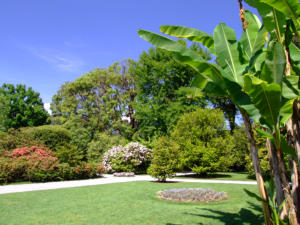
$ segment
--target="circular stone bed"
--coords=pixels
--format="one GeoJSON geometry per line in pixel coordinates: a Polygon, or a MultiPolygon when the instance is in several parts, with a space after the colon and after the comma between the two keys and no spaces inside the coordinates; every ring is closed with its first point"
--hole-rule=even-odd
{"type": "Polygon", "coordinates": [[[214,190],[210,189],[196,188],[190,188],[188,189],[173,189],[161,191],[160,190],[157,194],[158,198],[165,200],[167,200],[177,202],[182,202],[203,203],[216,202],[229,199],[229,198],[225,192],[218,192],[214,190]]]}
{"type": "Polygon", "coordinates": [[[116,173],[118,172],[114,173],[113,172],[113,176],[118,177],[133,177],[136,175],[132,172],[122,172],[116,173]]]}

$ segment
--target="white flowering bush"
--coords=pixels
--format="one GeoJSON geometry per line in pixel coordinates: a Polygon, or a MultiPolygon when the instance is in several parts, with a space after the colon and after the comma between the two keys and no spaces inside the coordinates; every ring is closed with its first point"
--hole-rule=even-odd
{"type": "Polygon", "coordinates": [[[108,172],[127,172],[144,173],[149,165],[152,153],[151,149],[149,149],[142,145],[136,142],[132,142],[124,147],[120,145],[112,148],[104,154],[103,161],[103,165],[108,172]]]}

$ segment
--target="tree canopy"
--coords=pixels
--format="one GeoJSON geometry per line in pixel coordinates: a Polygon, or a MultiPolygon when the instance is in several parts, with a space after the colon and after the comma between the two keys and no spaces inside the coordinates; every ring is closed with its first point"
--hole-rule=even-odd
{"type": "Polygon", "coordinates": [[[5,131],[11,128],[17,128],[31,126],[37,126],[41,125],[46,124],[49,114],[44,110],[42,99],[40,98],[39,93],[34,91],[31,87],[28,88],[24,85],[18,84],[15,86],[12,84],[4,84],[0,88],[0,125],[1,129],[5,131]]]}
{"type": "Polygon", "coordinates": [[[101,132],[105,131],[112,134],[120,134],[125,136],[131,133],[131,128],[127,122],[122,119],[123,117],[128,115],[130,108],[132,99],[130,94],[133,92],[132,81],[132,77],[128,74],[126,66],[121,65],[116,63],[107,69],[95,69],[95,70],[83,75],[72,82],[66,82],[57,93],[57,94],[53,96],[51,107],[54,116],[60,123],[64,124],[68,127],[72,127],[79,124],[83,127],[89,129],[92,138],[96,132],[101,132]]]}
{"type": "MultiPolygon", "coordinates": [[[[181,87],[190,87],[192,80],[195,75],[195,71],[187,65],[182,64],[176,60],[176,56],[174,54],[164,50],[156,48],[150,48],[148,52],[144,51],[140,56],[138,61],[134,65],[131,72],[135,75],[137,92],[135,108],[135,116],[139,123],[139,129],[136,135],[142,138],[146,139],[155,135],[168,134],[179,118],[182,114],[188,111],[192,111],[199,107],[202,107],[206,105],[206,101],[203,97],[191,98],[186,98],[187,90],[181,87]]],[[[199,50],[199,54],[206,54],[199,46],[193,45],[192,48],[199,50]]]]}

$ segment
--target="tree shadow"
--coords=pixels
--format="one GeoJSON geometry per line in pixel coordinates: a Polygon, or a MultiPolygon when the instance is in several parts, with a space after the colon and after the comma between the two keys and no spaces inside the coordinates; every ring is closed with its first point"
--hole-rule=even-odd
{"type": "Polygon", "coordinates": [[[228,178],[232,177],[232,176],[228,174],[224,174],[218,173],[219,174],[211,173],[212,174],[200,175],[202,176],[194,174],[180,175],[175,176],[178,178],[182,177],[189,178],[200,178],[204,179],[203,178],[207,179],[220,178],[228,178]]]}
{"type": "Polygon", "coordinates": [[[184,224],[179,224],[169,223],[165,224],[168,225],[182,225],[184,224]]]}
{"type": "MultiPolygon", "coordinates": [[[[261,207],[257,205],[250,202],[247,202],[249,206],[250,207],[239,209],[241,210],[237,213],[233,213],[228,211],[222,211],[204,208],[199,208],[199,210],[208,212],[208,214],[202,213],[184,213],[184,214],[207,218],[220,221],[223,224],[230,225],[234,225],[255,224],[263,224],[264,221],[261,207]],[[260,213],[258,214],[253,212],[256,211],[260,213]]],[[[197,224],[201,225],[205,225],[204,223],[200,222],[197,224]]],[[[174,225],[176,224],[168,223],[165,225],[174,225]]]]}
{"type": "Polygon", "coordinates": [[[180,181],[169,181],[171,180],[165,181],[161,181],[155,180],[157,181],[151,181],[149,182],[158,183],[164,183],[162,184],[166,183],[164,184],[171,183],[183,183],[180,181]]]}

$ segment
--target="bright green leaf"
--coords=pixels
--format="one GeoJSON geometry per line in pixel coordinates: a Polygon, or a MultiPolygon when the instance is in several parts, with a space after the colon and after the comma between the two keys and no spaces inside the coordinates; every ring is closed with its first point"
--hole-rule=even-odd
{"type": "Polygon", "coordinates": [[[287,99],[296,99],[300,97],[300,81],[299,76],[294,76],[290,75],[283,78],[282,92],[282,96],[287,99]]]}
{"type": "Polygon", "coordinates": [[[209,49],[213,49],[214,47],[214,41],[212,36],[204,32],[197,29],[187,27],[183,26],[167,25],[163,25],[165,26],[160,26],[160,30],[161,32],[175,37],[188,39],[188,40],[202,43],[205,47],[209,49]]]}
{"type": "Polygon", "coordinates": [[[263,67],[261,74],[261,79],[266,81],[269,83],[276,83],[281,86],[282,82],[282,79],[285,72],[286,64],[286,59],[284,50],[282,46],[279,42],[271,42],[267,50],[267,52],[264,66],[263,67]]]}
{"type": "Polygon", "coordinates": [[[245,12],[245,17],[246,19],[249,23],[247,27],[248,28],[243,31],[240,41],[241,43],[244,51],[249,61],[257,49],[255,49],[255,44],[257,41],[256,48],[259,48],[259,44],[260,45],[263,47],[265,42],[265,39],[261,40],[257,40],[257,35],[258,37],[259,32],[258,32],[262,25],[260,21],[257,16],[253,14],[248,11],[245,12]],[[261,41],[262,43],[262,44],[260,43],[261,41]]]}
{"type": "Polygon", "coordinates": [[[279,39],[280,42],[284,36],[285,30],[285,21],[286,19],[284,14],[272,7],[267,4],[260,2],[262,1],[256,0],[245,0],[248,4],[257,9],[263,21],[263,23],[266,28],[273,38],[278,39],[279,39]]]}
{"type": "Polygon", "coordinates": [[[245,82],[244,89],[246,93],[250,96],[251,100],[256,107],[259,111],[266,124],[271,130],[275,129],[278,123],[279,114],[281,105],[280,106],[281,98],[281,89],[279,85],[275,83],[270,84],[260,79],[250,75],[245,75],[244,78],[245,82]]]}
{"type": "Polygon", "coordinates": [[[280,111],[280,117],[281,115],[280,123],[283,125],[287,124],[286,123],[291,117],[293,113],[293,104],[294,100],[293,99],[286,102],[285,103],[281,108],[280,111]]]}
{"type": "Polygon", "coordinates": [[[221,66],[227,73],[229,75],[233,78],[233,80],[241,85],[243,84],[243,81],[242,74],[246,67],[246,66],[242,65],[240,61],[240,54],[239,56],[240,51],[238,49],[238,44],[236,41],[236,36],[234,31],[230,28],[221,23],[215,28],[214,33],[215,50],[217,59],[217,61],[221,66]]]}
{"type": "Polygon", "coordinates": [[[285,14],[286,17],[291,18],[292,18],[297,28],[300,28],[299,18],[298,18],[300,15],[300,7],[299,0],[259,0],[262,2],[266,4],[285,14]]]}

